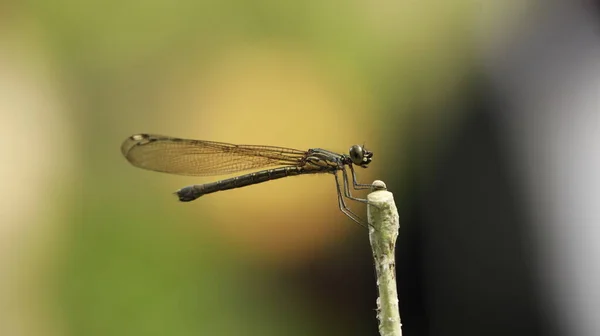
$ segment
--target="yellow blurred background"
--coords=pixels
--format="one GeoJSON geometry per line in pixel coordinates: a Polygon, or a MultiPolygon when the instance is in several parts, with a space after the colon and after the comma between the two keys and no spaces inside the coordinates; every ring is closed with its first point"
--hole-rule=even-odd
{"type": "MultiPolygon", "coordinates": [[[[0,102],[3,191],[0,196],[0,335],[331,335],[376,333],[374,299],[358,310],[373,314],[369,323],[322,303],[335,300],[325,286],[317,294],[289,280],[295,269],[311,270],[311,263],[323,259],[335,264],[336,256],[348,254],[356,248],[370,258],[366,231],[347,219],[337,208],[334,179],[329,175],[295,177],[212,195],[188,204],[177,203],[171,192],[187,185],[208,182],[221,178],[189,178],[133,169],[120,154],[119,145],[129,135],[141,132],[244,144],[261,144],[305,149],[318,147],[345,153],[352,144],[364,144],[376,154],[369,168],[356,173],[363,184],[380,178],[392,186],[402,185],[407,158],[397,154],[406,146],[410,118],[426,121],[417,132],[426,137],[446,130],[454,117],[443,109],[471,67],[473,42],[481,27],[475,18],[482,9],[479,1],[295,1],[175,1],[153,0],[149,1],[55,1],[5,2],[0,5],[0,102]]],[[[489,22],[503,22],[500,4],[494,6],[489,22]]],[[[358,290],[373,293],[376,284],[367,282],[358,290]]],[[[365,217],[364,206],[353,204],[353,208],[365,217]]],[[[357,273],[370,273],[372,268],[354,269],[357,273]]],[[[397,200],[403,198],[400,186],[395,191],[397,200]]],[[[343,277],[328,285],[335,288],[343,277]]]]}

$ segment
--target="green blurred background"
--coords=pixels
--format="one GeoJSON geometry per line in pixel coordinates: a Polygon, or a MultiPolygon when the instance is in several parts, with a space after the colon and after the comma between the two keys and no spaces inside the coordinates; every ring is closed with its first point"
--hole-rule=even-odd
{"type": "MultiPolygon", "coordinates": [[[[222,177],[194,179],[134,169],[123,158],[118,147],[127,136],[142,132],[237,143],[276,145],[303,149],[320,147],[345,153],[351,144],[364,144],[376,154],[370,168],[358,172],[361,182],[383,179],[401,202],[409,159],[400,153],[418,139],[433,139],[451,130],[454,117],[443,109],[469,74],[473,61],[474,38],[481,32],[481,4],[477,1],[251,1],[38,1],[0,3],[0,113],[2,120],[3,182],[0,244],[0,335],[325,335],[376,334],[374,281],[369,263],[353,263],[354,258],[369,259],[367,232],[339,213],[332,176],[308,176],[288,179],[217,194],[188,204],[177,203],[171,193],[185,185],[208,182],[222,177]],[[369,274],[367,280],[349,287],[344,282],[354,274],[369,274]],[[359,306],[352,297],[365,298],[359,306]]],[[[502,21],[505,3],[486,10],[484,24],[502,21]]],[[[364,216],[364,206],[353,207],[364,216]]]]}

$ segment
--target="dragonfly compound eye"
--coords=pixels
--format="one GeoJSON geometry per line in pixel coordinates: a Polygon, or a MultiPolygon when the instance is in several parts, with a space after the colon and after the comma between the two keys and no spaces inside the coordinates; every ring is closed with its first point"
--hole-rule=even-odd
{"type": "Polygon", "coordinates": [[[350,157],[353,163],[357,165],[361,165],[365,162],[363,162],[364,156],[364,152],[362,147],[358,145],[353,145],[350,149],[349,151],[350,157]]]}

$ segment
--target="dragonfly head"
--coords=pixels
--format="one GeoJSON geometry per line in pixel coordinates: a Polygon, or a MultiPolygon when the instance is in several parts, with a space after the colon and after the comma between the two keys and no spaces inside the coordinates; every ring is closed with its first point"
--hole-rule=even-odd
{"type": "Polygon", "coordinates": [[[349,152],[350,158],[353,164],[357,165],[363,168],[367,168],[367,166],[372,160],[373,153],[372,152],[367,150],[363,147],[359,145],[354,145],[350,148],[349,152]]]}

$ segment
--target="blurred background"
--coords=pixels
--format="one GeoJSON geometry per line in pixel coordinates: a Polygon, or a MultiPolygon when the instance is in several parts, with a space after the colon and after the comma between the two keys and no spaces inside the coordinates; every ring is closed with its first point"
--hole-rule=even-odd
{"type": "MultiPolygon", "coordinates": [[[[594,1],[325,1],[226,0],[216,1],[9,1],[0,2],[0,171],[4,181],[0,198],[0,335],[377,335],[375,283],[367,232],[338,211],[334,181],[330,175],[296,177],[211,195],[191,203],[178,203],[171,193],[184,186],[221,179],[173,176],[132,168],[119,153],[125,137],[141,132],[234,143],[274,145],[303,149],[318,147],[345,153],[352,144],[364,144],[375,153],[369,169],[357,171],[361,183],[384,179],[399,206],[401,229],[396,257],[404,335],[599,335],[600,231],[600,6],[594,1]]],[[[366,217],[363,204],[352,204],[354,210],[366,217]]]]}

